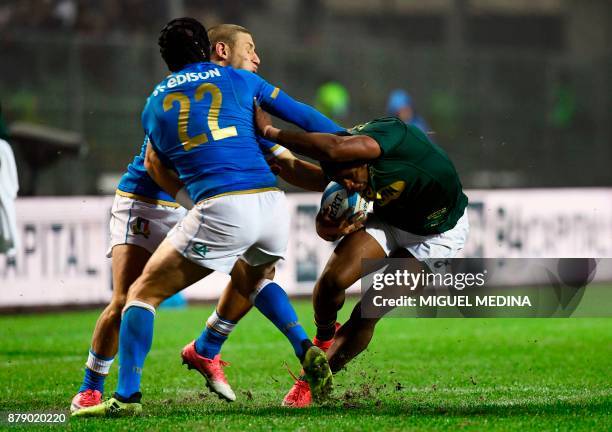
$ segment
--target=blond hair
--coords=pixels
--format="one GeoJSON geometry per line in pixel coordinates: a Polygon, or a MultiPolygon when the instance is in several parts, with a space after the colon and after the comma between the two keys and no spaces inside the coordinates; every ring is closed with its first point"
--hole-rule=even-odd
{"type": "Polygon", "coordinates": [[[217,43],[222,42],[228,44],[232,48],[236,40],[237,33],[245,33],[251,36],[251,33],[245,28],[241,26],[233,24],[220,24],[213,27],[208,30],[208,35],[213,52],[217,43]]]}

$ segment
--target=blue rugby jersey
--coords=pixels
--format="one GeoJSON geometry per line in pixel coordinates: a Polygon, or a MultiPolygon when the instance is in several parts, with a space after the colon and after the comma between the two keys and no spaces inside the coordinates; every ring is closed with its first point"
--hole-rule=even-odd
{"type": "Polygon", "coordinates": [[[143,127],[159,157],[168,166],[174,167],[194,202],[227,193],[235,193],[276,187],[276,179],[265,160],[259,145],[253,120],[253,98],[269,112],[308,131],[335,132],[343,129],[309,106],[295,101],[278,88],[271,85],[257,75],[247,71],[224,67],[209,63],[196,63],[170,75],[157,86],[145,105],[142,116],[143,127]]]}
{"type": "MultiPolygon", "coordinates": [[[[175,207],[178,206],[173,197],[160,188],[154,180],[148,174],[144,166],[144,162],[147,144],[149,140],[145,135],[144,143],[142,144],[140,153],[135,156],[132,162],[128,165],[127,170],[121,178],[117,190],[117,194],[147,202],[175,207]]],[[[262,152],[266,155],[272,155],[276,156],[284,151],[284,147],[259,137],[259,145],[262,152]]]]}

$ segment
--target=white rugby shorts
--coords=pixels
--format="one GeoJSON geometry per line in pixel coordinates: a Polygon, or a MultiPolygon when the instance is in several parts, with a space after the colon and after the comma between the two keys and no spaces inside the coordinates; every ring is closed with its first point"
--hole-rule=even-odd
{"type": "Polygon", "coordinates": [[[286,198],[283,192],[278,190],[260,192],[223,195],[202,201],[192,208],[184,219],[175,226],[168,235],[169,240],[181,255],[193,262],[207,268],[229,274],[239,258],[254,266],[270,263],[284,257],[286,251],[289,231],[289,214],[286,198]]]}
{"type": "Polygon", "coordinates": [[[453,228],[443,233],[426,236],[417,235],[397,228],[383,221],[373,213],[369,213],[364,229],[378,242],[388,256],[395,251],[401,248],[408,250],[415,258],[424,263],[434,272],[441,272],[440,266],[433,266],[439,259],[454,258],[463,248],[467,240],[469,228],[467,209],[453,228]]]}
{"type": "Polygon", "coordinates": [[[123,196],[118,193],[115,196],[111,212],[110,227],[110,244],[106,255],[111,258],[113,246],[124,244],[136,245],[142,247],[151,253],[155,251],[172,227],[185,216],[187,210],[182,207],[162,204],[151,202],[146,202],[140,199],[123,196]]]}

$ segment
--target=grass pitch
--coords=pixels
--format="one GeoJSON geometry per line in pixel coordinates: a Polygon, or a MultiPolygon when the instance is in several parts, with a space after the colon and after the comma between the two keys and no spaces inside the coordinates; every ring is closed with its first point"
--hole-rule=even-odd
{"type": "MultiPolygon", "coordinates": [[[[71,420],[68,425],[47,426],[48,429],[95,430],[323,430],[521,430],[612,430],[612,319],[385,319],[381,321],[369,350],[336,377],[335,399],[326,405],[300,410],[281,409],[280,401],[292,383],[283,362],[298,373],[299,367],[285,338],[255,310],[239,324],[224,347],[224,358],[232,363],[227,370],[228,378],[239,398],[235,403],[222,402],[206,390],[200,375],[181,366],[179,353],[184,344],[196,336],[212,310],[211,306],[189,308],[185,310],[160,310],[156,318],[153,348],[146,362],[143,379],[143,416],[135,418],[71,420]]],[[[0,409],[3,413],[0,428],[16,428],[3,423],[7,412],[67,411],[82,378],[82,370],[97,312],[73,312],[57,314],[0,317],[0,409]]],[[[314,330],[310,302],[296,302],[299,315],[312,336],[314,330]]],[[[115,363],[106,385],[107,396],[115,388],[117,367],[115,363]]],[[[353,304],[346,304],[342,317],[346,318],[353,304]]]]}

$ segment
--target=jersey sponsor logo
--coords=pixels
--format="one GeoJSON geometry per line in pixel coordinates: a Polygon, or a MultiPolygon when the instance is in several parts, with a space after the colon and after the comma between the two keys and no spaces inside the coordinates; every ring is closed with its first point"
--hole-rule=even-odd
{"type": "Polygon", "coordinates": [[[375,200],[376,204],[380,206],[385,206],[390,202],[400,197],[406,186],[405,181],[400,181],[395,182],[380,189],[376,192],[370,189],[366,193],[366,197],[370,200],[375,200]]]}
{"type": "Polygon", "coordinates": [[[150,221],[141,217],[137,217],[134,222],[131,226],[131,230],[133,235],[141,235],[148,239],[150,235],[150,221]]]}
{"type": "Polygon", "coordinates": [[[437,210],[426,217],[427,221],[428,221],[425,226],[427,228],[432,228],[440,224],[445,221],[445,218],[448,212],[448,208],[444,207],[444,208],[437,210]]]}
{"type": "Polygon", "coordinates": [[[192,252],[200,257],[200,258],[196,257],[196,259],[204,259],[208,250],[208,246],[203,243],[199,242],[195,242],[192,247],[192,252]]]}
{"type": "Polygon", "coordinates": [[[208,71],[200,72],[193,72],[183,73],[171,76],[166,82],[158,85],[154,90],[153,95],[156,96],[161,92],[163,92],[167,89],[171,89],[186,83],[197,82],[201,81],[206,80],[213,77],[220,77],[221,73],[217,67],[208,71]]]}

